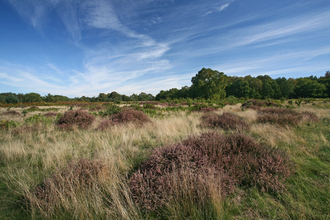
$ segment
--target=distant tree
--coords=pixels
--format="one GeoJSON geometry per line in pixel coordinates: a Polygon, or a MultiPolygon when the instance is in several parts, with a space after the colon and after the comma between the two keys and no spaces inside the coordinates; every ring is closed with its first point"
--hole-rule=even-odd
{"type": "Polygon", "coordinates": [[[130,97],[126,95],[122,95],[122,100],[125,101],[131,101],[130,97]]]}
{"type": "Polygon", "coordinates": [[[248,81],[250,89],[250,93],[249,97],[259,99],[261,98],[262,88],[263,88],[263,84],[262,80],[261,80],[257,78],[252,77],[248,79],[248,81]]]}
{"type": "Polygon", "coordinates": [[[228,96],[232,96],[239,97],[248,98],[250,94],[250,90],[249,83],[240,78],[237,78],[233,83],[226,88],[227,97],[228,96]]]}
{"type": "Polygon", "coordinates": [[[272,98],[279,99],[282,97],[282,93],[280,88],[276,81],[274,81],[274,80],[270,82],[273,90],[274,92],[273,96],[272,97],[272,98]]]}
{"type": "Polygon", "coordinates": [[[118,101],[122,101],[122,95],[121,95],[118,93],[114,91],[112,92],[108,95],[108,100],[111,101],[115,102],[118,101]]]}
{"type": "Polygon", "coordinates": [[[6,103],[6,100],[4,96],[0,95],[0,103],[6,103]]]}
{"type": "Polygon", "coordinates": [[[330,78],[330,71],[326,71],[325,76],[326,78],[330,78]]]}
{"type": "Polygon", "coordinates": [[[104,93],[99,93],[98,98],[97,96],[97,101],[102,102],[108,102],[109,100],[108,95],[104,93]]]}
{"type": "Polygon", "coordinates": [[[18,97],[15,95],[17,94],[11,93],[9,95],[5,97],[5,101],[8,103],[15,104],[13,103],[18,103],[19,101],[18,97]]]}
{"type": "Polygon", "coordinates": [[[131,101],[138,101],[139,99],[138,95],[134,93],[130,96],[131,101]]]}
{"type": "Polygon", "coordinates": [[[228,78],[223,72],[219,72],[215,70],[202,68],[191,80],[192,84],[191,88],[193,96],[196,98],[203,98],[208,99],[213,97],[214,96],[221,98],[225,98],[226,96],[225,88],[227,84],[227,78],[228,78]]]}
{"type": "Polygon", "coordinates": [[[310,97],[317,98],[326,97],[327,95],[327,89],[325,85],[318,82],[309,78],[301,78],[297,79],[297,84],[294,91],[297,98],[302,97],[300,98],[305,98],[310,97]]]}
{"type": "Polygon", "coordinates": [[[43,101],[41,96],[39,95],[41,94],[35,93],[32,92],[32,93],[25,94],[23,98],[23,102],[39,102],[43,101]]]}
{"type": "Polygon", "coordinates": [[[292,80],[288,80],[284,77],[280,77],[276,79],[276,81],[278,85],[279,86],[283,97],[287,98],[291,97],[294,93],[294,84],[292,80]]]}
{"type": "Polygon", "coordinates": [[[274,91],[272,87],[272,82],[269,80],[265,80],[264,82],[263,80],[262,94],[261,94],[263,98],[272,98],[274,95],[274,91]]]}
{"type": "Polygon", "coordinates": [[[55,101],[54,96],[49,93],[44,97],[45,102],[54,102],[55,101]]]}

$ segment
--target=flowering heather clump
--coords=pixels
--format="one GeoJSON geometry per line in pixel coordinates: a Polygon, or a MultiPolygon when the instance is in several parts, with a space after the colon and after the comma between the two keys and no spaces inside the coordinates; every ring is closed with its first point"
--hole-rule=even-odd
{"type": "Polygon", "coordinates": [[[144,163],[138,171],[132,175],[129,183],[133,198],[138,205],[146,211],[154,211],[168,203],[171,199],[186,195],[195,200],[206,199],[210,197],[208,188],[210,183],[215,183],[218,191],[221,191],[224,197],[227,193],[232,192],[234,187],[233,181],[220,169],[210,166],[206,155],[203,155],[201,151],[182,144],[156,149],[146,163],[144,163]]]}
{"type": "Polygon", "coordinates": [[[116,114],[115,113],[112,117],[112,121],[118,123],[133,123],[138,125],[142,125],[146,123],[151,122],[148,116],[143,113],[142,111],[138,111],[133,109],[125,109],[116,114]]]}
{"type": "Polygon", "coordinates": [[[261,190],[280,192],[284,187],[284,181],[292,172],[293,167],[288,157],[283,151],[276,149],[262,146],[255,142],[255,140],[242,134],[236,134],[229,136],[222,135],[215,132],[205,133],[198,137],[194,136],[190,137],[181,144],[156,149],[148,161],[143,164],[137,172],[133,174],[129,182],[133,198],[137,204],[147,211],[154,211],[171,202],[171,199],[176,199],[186,195],[194,201],[206,201],[210,196],[209,192],[221,192],[222,197],[234,191],[236,186],[247,187],[255,186],[261,190]]]}
{"type": "Polygon", "coordinates": [[[114,125],[129,123],[132,123],[139,126],[142,126],[143,124],[151,122],[148,116],[143,113],[142,111],[138,111],[133,109],[124,109],[118,113],[111,116],[110,119],[102,121],[99,125],[98,128],[99,130],[103,131],[110,127],[114,125]]]}
{"type": "Polygon", "coordinates": [[[212,112],[218,110],[216,108],[212,107],[204,107],[199,110],[202,112],[212,112]]]}
{"type": "Polygon", "coordinates": [[[302,112],[301,114],[303,117],[304,118],[308,121],[313,122],[318,122],[320,121],[318,117],[317,117],[315,113],[306,111],[302,112]]]}
{"type": "Polygon", "coordinates": [[[7,111],[0,114],[3,115],[11,115],[13,116],[18,115],[22,115],[20,113],[14,110],[9,110],[11,111],[7,111]]]}
{"type": "Polygon", "coordinates": [[[85,111],[79,110],[75,110],[77,111],[69,111],[65,112],[63,116],[59,119],[58,123],[58,127],[62,129],[66,129],[66,130],[70,129],[73,125],[77,125],[79,128],[84,129],[88,128],[92,124],[95,119],[95,117],[94,116],[89,114],[85,111]]]}
{"type": "Polygon", "coordinates": [[[245,130],[249,130],[250,128],[249,124],[244,121],[237,116],[231,113],[226,112],[221,115],[215,114],[207,114],[201,117],[202,124],[203,126],[212,127],[219,127],[225,129],[225,130],[236,129],[240,131],[245,130]]]}
{"type": "Polygon", "coordinates": [[[49,113],[45,113],[44,116],[47,117],[53,117],[57,116],[57,113],[51,112],[47,112],[49,113]]]}
{"type": "Polygon", "coordinates": [[[44,209],[48,209],[55,204],[64,197],[69,197],[82,189],[87,188],[91,188],[95,187],[98,183],[100,178],[105,175],[106,171],[106,167],[102,161],[96,160],[80,159],[78,160],[73,160],[61,171],[49,178],[44,180],[41,185],[35,188],[33,192],[35,198],[31,197],[27,198],[31,203],[37,202],[44,209]]]}
{"type": "Polygon", "coordinates": [[[254,99],[252,100],[250,100],[242,104],[241,108],[250,108],[258,110],[259,109],[262,107],[272,107],[270,106],[278,107],[279,105],[273,102],[263,101],[258,100],[254,99]]]}
{"type": "Polygon", "coordinates": [[[100,123],[98,127],[99,130],[103,131],[110,127],[114,125],[117,125],[118,123],[119,122],[114,122],[114,121],[107,119],[109,120],[105,120],[100,123]]]}
{"type": "Polygon", "coordinates": [[[243,134],[236,134],[229,136],[225,136],[215,132],[203,133],[200,137],[192,136],[182,143],[191,146],[202,151],[202,153],[208,155],[211,164],[216,164],[217,167],[222,167],[227,174],[236,181],[238,185],[247,187],[252,186],[257,186],[260,190],[280,192],[284,187],[284,180],[292,173],[293,167],[287,155],[281,150],[260,145],[253,139],[243,134]]]}
{"type": "Polygon", "coordinates": [[[311,112],[307,112],[299,113],[293,110],[289,109],[268,108],[264,108],[266,109],[260,109],[258,112],[257,122],[262,123],[269,123],[278,124],[283,126],[288,125],[296,125],[300,122],[304,120],[312,122],[316,122],[319,120],[317,116],[313,113],[311,112]]]}

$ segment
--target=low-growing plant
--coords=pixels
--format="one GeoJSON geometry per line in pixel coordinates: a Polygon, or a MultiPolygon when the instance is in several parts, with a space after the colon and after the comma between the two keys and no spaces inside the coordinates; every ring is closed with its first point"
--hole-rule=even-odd
{"type": "Polygon", "coordinates": [[[14,110],[11,110],[1,113],[1,115],[8,115],[13,116],[17,116],[22,115],[20,113],[14,110]]]}
{"type": "Polygon", "coordinates": [[[120,123],[133,123],[137,125],[143,125],[143,124],[151,122],[148,116],[143,113],[143,112],[132,109],[125,109],[116,114],[115,114],[111,117],[112,121],[120,123]]]}
{"type": "Polygon", "coordinates": [[[51,112],[47,112],[49,113],[45,113],[44,116],[47,117],[53,117],[57,116],[57,113],[51,112]]]}
{"type": "Polygon", "coordinates": [[[121,108],[119,106],[115,105],[110,105],[103,111],[99,111],[99,115],[104,117],[119,113],[121,110],[121,108]]]}
{"type": "Polygon", "coordinates": [[[100,160],[96,160],[80,159],[78,160],[73,160],[67,164],[67,165],[64,169],[59,171],[50,177],[51,178],[44,179],[40,186],[35,187],[31,194],[27,196],[27,200],[29,201],[31,205],[34,205],[39,208],[48,213],[52,213],[56,209],[60,209],[63,199],[66,200],[74,199],[70,196],[80,193],[84,189],[88,189],[97,187],[100,182],[100,178],[103,178],[106,174],[106,165],[100,160]]]}
{"type": "Polygon", "coordinates": [[[88,112],[80,110],[75,110],[77,111],[69,111],[65,112],[63,116],[59,118],[57,124],[59,128],[68,130],[72,128],[73,125],[75,125],[82,129],[86,129],[91,126],[91,125],[95,119],[95,116],[88,114],[88,112]]]}
{"type": "Polygon", "coordinates": [[[209,166],[207,157],[198,149],[194,149],[190,146],[180,144],[156,149],[148,160],[142,165],[138,171],[133,174],[129,181],[130,187],[134,201],[145,211],[155,211],[161,208],[173,199],[180,199],[180,197],[188,197],[195,202],[202,200],[207,200],[210,196],[211,182],[217,191],[221,192],[223,197],[228,193],[232,192],[234,187],[233,181],[222,170],[209,166]]]}
{"type": "Polygon", "coordinates": [[[54,121],[52,119],[43,115],[41,115],[40,113],[29,117],[29,118],[24,119],[25,122],[28,123],[33,124],[37,123],[42,122],[46,124],[50,124],[54,121]]]}
{"type": "Polygon", "coordinates": [[[263,101],[254,99],[252,100],[250,100],[242,104],[241,108],[243,109],[245,108],[260,109],[262,107],[276,107],[280,106],[280,105],[274,102],[271,102],[271,100],[267,101],[263,101]]]}
{"type": "Polygon", "coordinates": [[[8,129],[13,127],[16,128],[14,127],[18,127],[22,124],[21,123],[10,120],[4,120],[0,121],[0,128],[3,129],[8,129]]]}
{"type": "Polygon", "coordinates": [[[232,129],[240,131],[247,130],[251,129],[250,128],[249,124],[244,121],[244,120],[233,114],[231,113],[225,112],[221,115],[215,114],[216,113],[210,114],[206,114],[201,117],[201,120],[202,126],[211,127],[218,127],[222,128],[226,130],[230,130],[232,129]]]}
{"type": "Polygon", "coordinates": [[[210,133],[205,133],[200,136],[192,136],[183,142],[184,145],[191,146],[201,150],[204,154],[208,156],[210,162],[218,167],[222,167],[226,173],[236,181],[239,186],[248,187],[255,186],[261,190],[279,192],[284,188],[284,180],[291,175],[294,169],[293,164],[286,153],[280,149],[272,148],[258,144],[254,139],[243,134],[235,134],[228,136],[222,135],[216,132],[208,132],[210,133]]]}
{"type": "Polygon", "coordinates": [[[296,125],[303,121],[316,122],[318,121],[318,117],[313,113],[309,112],[305,112],[301,113],[295,111],[291,109],[268,108],[267,108],[263,109],[258,110],[258,113],[257,122],[262,123],[267,123],[278,124],[283,126],[288,125],[296,125]]]}

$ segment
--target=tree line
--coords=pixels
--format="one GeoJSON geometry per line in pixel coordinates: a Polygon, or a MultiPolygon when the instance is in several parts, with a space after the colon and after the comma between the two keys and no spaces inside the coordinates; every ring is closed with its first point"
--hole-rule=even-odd
{"type": "Polygon", "coordinates": [[[330,97],[330,71],[326,71],[325,75],[321,77],[311,76],[310,77],[290,78],[281,77],[274,79],[267,75],[260,75],[256,77],[248,76],[242,77],[228,76],[222,72],[215,70],[203,68],[191,79],[192,86],[185,86],[180,89],[174,88],[165,91],[161,90],[156,96],[142,92],[139,94],[133,94],[129,96],[120,94],[114,91],[110,93],[101,93],[96,97],[81,97],[71,98],[60,95],[50,95],[42,96],[37,93],[18,94],[9,92],[7,93],[0,93],[0,103],[38,102],[80,101],[93,102],[110,102],[133,101],[146,101],[195,98],[198,99],[207,99],[220,100],[230,96],[238,98],[242,98],[265,99],[270,98],[274,99],[289,98],[321,98],[330,97]]]}

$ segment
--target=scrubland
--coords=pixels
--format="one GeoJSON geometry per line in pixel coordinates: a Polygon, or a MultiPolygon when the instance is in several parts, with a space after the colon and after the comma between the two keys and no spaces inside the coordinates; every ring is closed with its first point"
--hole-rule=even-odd
{"type": "Polygon", "coordinates": [[[90,111],[77,106],[40,106],[30,111],[23,111],[32,107],[0,109],[0,219],[7,219],[328,219],[330,215],[330,108],[322,101],[289,108],[278,106],[260,106],[256,103],[246,105],[243,109],[241,104],[227,105],[222,108],[187,108],[168,109],[151,104],[124,111],[113,107],[109,110],[95,108],[90,111]]]}

